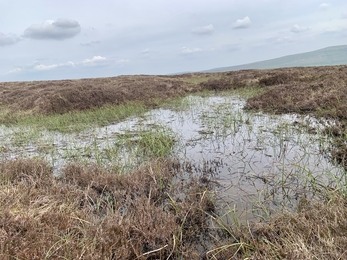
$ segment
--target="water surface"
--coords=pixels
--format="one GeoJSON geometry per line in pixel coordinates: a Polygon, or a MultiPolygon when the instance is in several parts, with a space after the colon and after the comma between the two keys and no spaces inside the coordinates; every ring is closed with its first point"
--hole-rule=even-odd
{"type": "Polygon", "coordinates": [[[124,135],[136,140],[138,132],[164,128],[173,133],[177,141],[172,156],[179,158],[182,165],[189,165],[189,170],[197,174],[203,174],[210,180],[218,183],[216,190],[221,205],[232,206],[240,213],[249,214],[256,212],[263,214],[263,206],[288,207],[294,206],[301,197],[313,195],[312,184],[333,183],[344,175],[343,169],[331,163],[325,154],[329,141],[319,132],[327,122],[317,120],[308,116],[301,116],[293,114],[281,115],[272,115],[243,111],[245,100],[232,96],[214,96],[206,97],[190,96],[182,101],[183,106],[171,106],[150,111],[142,117],[132,118],[119,123],[89,130],[80,133],[66,134],[44,131],[38,133],[31,129],[1,127],[0,138],[2,142],[1,155],[2,160],[23,157],[43,157],[53,166],[55,175],[59,175],[62,168],[70,161],[95,162],[107,167],[117,167],[122,171],[129,171],[143,163],[146,163],[146,158],[139,158],[135,150],[124,147],[124,135]]]}

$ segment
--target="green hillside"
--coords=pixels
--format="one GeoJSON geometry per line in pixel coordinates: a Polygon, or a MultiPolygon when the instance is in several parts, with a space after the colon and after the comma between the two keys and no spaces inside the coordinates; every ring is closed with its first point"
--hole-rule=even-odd
{"type": "Polygon", "coordinates": [[[217,72],[232,71],[246,69],[268,69],[290,67],[318,66],[338,65],[342,65],[347,64],[347,45],[337,46],[329,47],[309,52],[286,56],[278,58],[257,62],[241,65],[226,67],[222,67],[209,70],[203,72],[217,72]]]}

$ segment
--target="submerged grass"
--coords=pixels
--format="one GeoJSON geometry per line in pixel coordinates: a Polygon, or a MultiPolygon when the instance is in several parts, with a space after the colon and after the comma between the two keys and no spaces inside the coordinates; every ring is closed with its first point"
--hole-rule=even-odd
{"type": "Polygon", "coordinates": [[[146,156],[154,158],[162,157],[166,157],[170,154],[175,143],[175,139],[174,134],[167,129],[163,128],[156,128],[149,131],[142,132],[138,137],[139,139],[135,142],[138,146],[140,151],[146,156]]]}
{"type": "Polygon", "coordinates": [[[172,153],[177,140],[177,138],[171,130],[163,127],[156,127],[154,128],[140,130],[133,133],[119,135],[115,142],[107,147],[106,150],[100,151],[97,147],[96,149],[99,153],[101,165],[105,165],[104,157],[107,156],[107,160],[112,167],[117,167],[120,172],[128,172],[135,169],[149,161],[158,158],[168,158],[172,153]]]}

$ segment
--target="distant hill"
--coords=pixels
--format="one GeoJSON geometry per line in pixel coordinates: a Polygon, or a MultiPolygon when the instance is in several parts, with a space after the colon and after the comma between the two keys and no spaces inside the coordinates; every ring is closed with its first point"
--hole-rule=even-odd
{"type": "Polygon", "coordinates": [[[317,66],[342,65],[347,64],[347,45],[342,45],[340,46],[334,46],[321,49],[314,51],[292,55],[282,57],[263,61],[257,62],[241,65],[226,67],[222,67],[204,71],[202,72],[220,72],[240,70],[247,69],[268,69],[288,67],[294,67],[317,66]]]}

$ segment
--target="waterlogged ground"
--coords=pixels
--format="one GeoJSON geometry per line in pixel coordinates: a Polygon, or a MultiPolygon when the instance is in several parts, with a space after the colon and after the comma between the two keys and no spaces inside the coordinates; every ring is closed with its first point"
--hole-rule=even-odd
{"type": "Polygon", "coordinates": [[[302,197],[311,196],[314,192],[313,187],[318,187],[322,184],[341,183],[335,181],[343,176],[344,170],[330,162],[325,152],[330,142],[320,132],[329,122],[319,121],[307,116],[289,115],[272,115],[243,111],[244,99],[233,96],[211,96],[207,97],[189,96],[179,103],[169,105],[165,108],[157,109],[149,112],[142,117],[129,119],[123,122],[99,128],[90,129],[80,133],[64,134],[57,132],[38,131],[31,128],[10,128],[2,127],[0,131],[1,147],[1,161],[21,157],[38,157],[46,159],[53,166],[55,175],[59,175],[62,168],[70,161],[93,162],[108,167],[115,167],[121,172],[127,172],[146,162],[150,156],[144,146],[149,146],[151,141],[156,142],[155,138],[146,143],[138,141],[153,135],[168,137],[176,142],[171,155],[178,158],[182,172],[191,172],[206,175],[206,181],[214,182],[221,209],[229,213],[233,212],[246,218],[252,218],[256,215],[266,218],[273,212],[268,209],[294,206],[302,197]]]}

